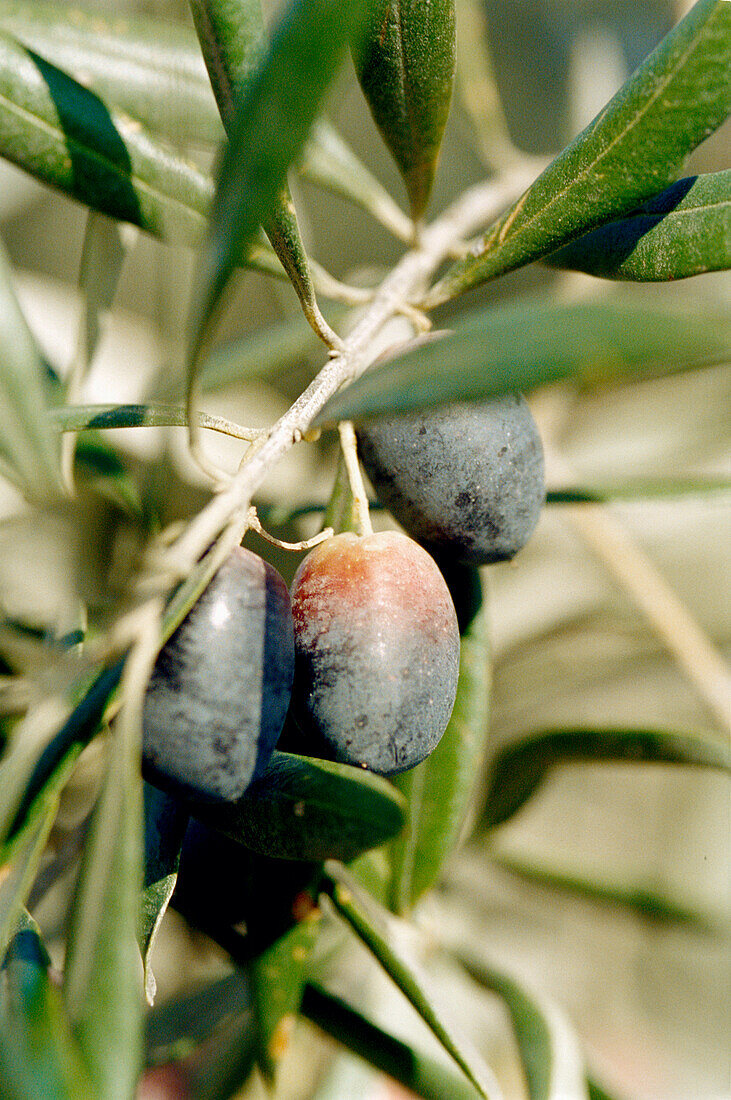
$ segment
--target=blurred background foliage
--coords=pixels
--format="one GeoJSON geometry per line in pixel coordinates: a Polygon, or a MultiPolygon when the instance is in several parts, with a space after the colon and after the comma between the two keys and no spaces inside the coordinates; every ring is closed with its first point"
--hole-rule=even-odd
{"type": "MultiPolygon", "coordinates": [[[[579,763],[552,770],[529,803],[503,826],[487,829],[478,795],[468,841],[414,917],[426,934],[415,947],[459,1024],[500,1076],[507,1098],[526,1095],[505,1008],[481,984],[438,957],[436,943],[457,944],[477,964],[498,961],[569,1015],[581,1035],[590,1067],[613,1095],[651,1100],[716,1100],[729,1095],[729,805],[727,776],[699,770],[579,763]]],[[[663,597],[646,592],[654,621],[612,567],[612,549],[581,507],[548,505],[535,537],[516,562],[484,570],[489,593],[493,675],[490,756],[522,735],[548,727],[635,726],[700,730],[718,737],[718,721],[662,635],[663,597]]],[[[557,151],[587,122],[682,14],[684,5],[663,0],[462,0],[458,5],[459,78],[431,206],[436,212],[469,184],[517,156],[542,157],[557,151]],[[475,73],[483,25],[495,82],[475,73]]],[[[119,604],[140,546],[140,510],[152,527],[197,512],[207,494],[186,454],[185,429],[141,428],[105,433],[95,461],[120,465],[114,491],[95,492],[92,454],[78,509],[39,518],[4,481],[0,486],[0,662],[35,674],[45,662],[49,638],[74,630],[81,598],[98,628],[119,604]]],[[[550,488],[729,475],[729,371],[716,369],[589,394],[562,385],[534,395],[533,408],[546,441],[550,488]]],[[[91,403],[181,399],[183,338],[194,256],[126,228],[105,247],[119,250],[121,276],[110,307],[101,306],[99,342],[82,396],[91,403]]],[[[257,427],[281,415],[322,357],[287,283],[240,273],[206,387],[205,409],[257,427]],[[266,323],[276,326],[278,342],[251,336],[266,323]]],[[[49,362],[63,374],[73,364],[81,316],[79,273],[86,226],[86,211],[3,163],[0,167],[0,228],[15,271],[21,306],[49,362]]],[[[728,552],[731,521],[728,492],[631,499],[612,504],[610,533],[619,530],[633,562],[650,563],[714,653],[728,653],[728,552]]],[[[365,214],[294,174],[292,188],[309,253],[339,279],[368,282],[395,262],[403,248],[365,214]]],[[[676,285],[624,287],[532,265],[472,294],[471,302],[509,299],[544,288],[566,302],[588,297],[724,305],[729,275],[707,275],[676,285]]],[[[396,1087],[301,1023],[277,1084],[281,1097],[396,1098],[396,1087]]],[[[422,1025],[365,954],[332,933],[319,965],[330,990],[358,996],[376,1022],[428,1044],[422,1025]]],[[[34,909],[56,964],[60,963],[63,915],[103,744],[93,744],[63,797],[52,839],[69,866],[34,909]]],[[[270,525],[282,538],[307,535],[312,519],[283,521],[288,507],[329,496],[336,456],[330,439],[294,449],[273,472],[262,495],[275,506],[270,525]]],[[[170,912],[156,946],[154,960],[160,1005],[230,971],[224,955],[170,912]]],[[[329,115],[369,168],[403,205],[404,192],[347,65],[329,99],[329,115]]],[[[186,21],[184,0],[89,2],[85,6],[121,19],[127,11],[186,21]]],[[[727,126],[694,153],[687,172],[726,168],[727,126]]],[[[289,581],[298,559],[249,535],[247,543],[274,563],[289,581]]],[[[219,436],[206,441],[217,460],[234,468],[241,445],[219,436]]],[[[206,164],[211,151],[192,146],[180,121],[179,149],[206,164]]],[[[144,1095],[175,1095],[167,1087],[161,1070],[144,1095]]]]}

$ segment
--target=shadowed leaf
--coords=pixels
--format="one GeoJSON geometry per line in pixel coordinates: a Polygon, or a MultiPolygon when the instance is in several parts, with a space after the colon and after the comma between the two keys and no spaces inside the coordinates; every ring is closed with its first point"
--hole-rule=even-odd
{"type": "Polygon", "coordinates": [[[457,322],[454,332],[417,339],[385,362],[378,363],[327,403],[317,419],[320,424],[346,419],[361,420],[386,412],[405,412],[421,407],[470,400],[482,400],[512,392],[520,392],[571,377],[583,385],[671,373],[725,360],[731,352],[731,324],[724,313],[702,313],[589,302],[561,305],[537,297],[522,304],[472,312],[457,322]]]}
{"type": "Polygon", "coordinates": [[[662,281],[682,279],[710,271],[724,270],[731,267],[731,170],[681,180],[623,219],[609,223],[580,238],[549,256],[545,262],[551,266],[576,270],[604,278],[635,281],[662,281]]]}
{"type": "Polygon", "coordinates": [[[404,802],[389,782],[378,776],[344,764],[312,759],[275,751],[263,776],[251,784],[237,804],[229,807],[194,805],[191,810],[202,822],[223,832],[261,854],[286,859],[317,861],[332,857],[348,861],[367,849],[378,846],[399,833],[404,823],[404,802]]]}

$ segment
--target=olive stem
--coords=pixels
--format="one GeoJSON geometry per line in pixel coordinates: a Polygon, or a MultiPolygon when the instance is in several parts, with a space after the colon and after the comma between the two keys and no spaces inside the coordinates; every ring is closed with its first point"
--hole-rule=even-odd
{"type": "Polygon", "coordinates": [[[297,551],[308,550],[332,537],[334,532],[332,527],[326,527],[313,537],[295,542],[280,540],[265,530],[260,521],[255,507],[250,507],[248,515],[248,526],[269,543],[285,550],[297,551]]]}
{"type": "Polygon", "coordinates": [[[357,441],[352,421],[341,421],[338,427],[342,452],[347,471],[350,484],[358,529],[360,536],[371,535],[373,530],[369,512],[369,504],[358,459],[357,448],[357,441]]]}

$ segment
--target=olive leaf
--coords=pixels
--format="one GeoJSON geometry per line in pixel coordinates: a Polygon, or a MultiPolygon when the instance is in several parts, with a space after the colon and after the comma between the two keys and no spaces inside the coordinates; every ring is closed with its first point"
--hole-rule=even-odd
{"type": "Polygon", "coordinates": [[[499,1100],[502,1094],[496,1079],[489,1068],[458,1038],[433,1001],[424,979],[398,944],[397,921],[359,888],[343,866],[330,859],[325,865],[326,890],[338,914],[371,952],[417,1012],[447,1053],[451,1056],[480,1095],[487,1100],[499,1100]]]}
{"type": "Polygon", "coordinates": [[[59,497],[62,489],[58,445],[44,417],[47,402],[44,385],[44,369],[41,356],[20,308],[13,286],[10,261],[0,243],[0,454],[6,474],[32,498],[40,500],[59,497]]]}
{"type": "Polygon", "coordinates": [[[711,936],[723,934],[726,929],[723,923],[711,915],[691,908],[653,888],[621,884],[589,878],[583,871],[541,863],[507,854],[491,845],[490,858],[501,867],[534,885],[629,912],[644,921],[662,925],[674,925],[698,933],[711,936]]]}
{"type": "Polygon", "coordinates": [[[348,861],[367,849],[381,844],[398,834],[404,823],[404,800],[385,779],[352,766],[275,751],[263,775],[252,783],[236,804],[220,806],[191,803],[192,812],[205,824],[217,829],[259,853],[284,859],[318,861],[332,857],[348,861]]]}
{"type": "Polygon", "coordinates": [[[403,914],[437,881],[443,865],[460,838],[487,740],[490,690],[489,643],[487,612],[478,571],[470,567],[456,565],[444,571],[460,618],[460,667],[455,705],[444,735],[430,757],[415,768],[393,778],[394,784],[407,800],[407,819],[404,834],[390,845],[388,852],[391,866],[390,905],[395,912],[403,914]]]}
{"type": "MultiPolygon", "coordinates": [[[[151,137],[137,121],[110,107],[97,95],[62,70],[0,31],[0,154],[38,179],[103,214],[132,223],[159,239],[191,246],[198,245],[204,235],[214,189],[210,177],[151,137]]],[[[253,237],[245,253],[239,253],[235,260],[271,274],[283,275],[281,265],[270,247],[253,237]]]]}
{"type": "Polygon", "coordinates": [[[466,970],[475,981],[500,997],[509,1011],[528,1087],[528,1100],[587,1100],[584,1062],[578,1037],[561,1009],[549,999],[533,990],[522,980],[460,949],[456,953],[466,970]]]}
{"type": "Polygon", "coordinates": [[[414,220],[419,220],[424,213],[431,191],[443,135],[449,112],[455,68],[455,0],[370,0],[369,20],[364,35],[354,40],[353,53],[358,77],[375,121],[396,161],[405,183],[414,220]]]}
{"type": "MultiPolygon", "coordinates": [[[[0,0],[0,29],[77,80],[109,106],[112,113],[123,113],[141,124],[144,129],[179,148],[193,143],[205,146],[219,145],[225,133],[197,36],[189,27],[139,15],[125,15],[123,25],[100,12],[91,13],[75,8],[73,21],[66,19],[56,3],[39,0],[0,0]]],[[[308,180],[341,195],[366,210],[398,238],[411,240],[412,224],[380,182],[368,170],[330,123],[321,118],[315,125],[297,169],[308,180]]],[[[243,27],[243,40],[263,46],[261,19],[250,2],[236,6],[236,18],[243,27]]],[[[252,79],[259,54],[251,48],[251,65],[246,67],[246,78],[252,79]]]]}
{"type": "Polygon", "coordinates": [[[188,819],[188,813],[181,804],[169,796],[145,783],[144,791],[144,873],[137,935],[143,962],[145,995],[149,1005],[154,1003],[156,982],[149,962],[157,933],[175,888],[181,848],[188,819]]]}
{"type": "Polygon", "coordinates": [[[305,989],[300,1012],[337,1042],[396,1080],[412,1093],[429,1100],[475,1100],[480,1094],[465,1077],[423,1051],[414,1043],[407,1043],[380,1028],[342,997],[335,996],[316,983],[310,981],[305,989]]]}
{"type": "Polygon", "coordinates": [[[364,0],[295,0],[287,7],[254,80],[238,100],[220,170],[207,241],[204,246],[190,317],[190,364],[196,363],[205,344],[207,333],[237,259],[255,239],[258,226],[267,222],[281,193],[287,171],[300,154],[349,37],[361,23],[364,0]]]}
{"type": "Polygon", "coordinates": [[[587,128],[553,161],[537,180],[489,231],[466,258],[458,261],[424,298],[423,308],[432,308],[479,284],[542,257],[589,230],[631,210],[671,184],[688,154],[726,119],[730,108],[728,54],[731,43],[731,8],[726,0],[699,0],[688,14],[649,56],[587,128]]]}
{"type": "Polygon", "coordinates": [[[547,730],[532,734],[507,745],[498,752],[491,763],[482,821],[484,827],[494,827],[507,820],[525,804],[541,784],[548,771],[555,766],[574,761],[590,762],[617,761],[686,765],[731,771],[731,757],[727,746],[720,742],[698,734],[658,729],[579,728],[547,730]]]}
{"type": "MultiPolygon", "coordinates": [[[[226,131],[231,132],[237,101],[251,83],[264,49],[265,32],[260,0],[238,0],[232,5],[229,0],[191,0],[191,9],[214,93],[226,131]]],[[[332,342],[332,334],[318,307],[309,266],[288,184],[285,179],[263,225],[268,237],[299,297],[306,317],[315,331],[328,343],[332,342]]]]}
{"type": "Polygon", "coordinates": [[[20,1100],[25,1097],[53,1097],[59,1100],[79,1100],[96,1097],[80,1049],[71,1032],[60,993],[49,977],[50,959],[36,923],[26,913],[4,956],[0,977],[3,988],[0,1001],[0,1091],[9,1100],[20,1100]]]}
{"type": "Polygon", "coordinates": [[[142,783],[140,775],[141,700],[136,698],[132,707],[128,692],[127,704],[116,723],[103,787],[95,807],[72,902],[64,978],[64,998],[75,1035],[81,1047],[95,1086],[104,1097],[126,1100],[136,1089],[142,1046],[142,1001],[139,976],[139,956],[136,938],[142,870],[142,783]]]}
{"type": "Polygon", "coordinates": [[[188,26],[125,11],[123,20],[111,12],[73,7],[73,18],[54,0],[0,0],[0,29],[69,74],[118,111],[140,122],[144,128],[180,146],[188,143],[219,144],[223,130],[195,33],[188,26]]]}
{"type": "Polygon", "coordinates": [[[579,302],[567,305],[536,296],[516,305],[503,305],[466,314],[456,322],[454,331],[419,338],[363,374],[355,382],[328,401],[316,420],[321,424],[348,418],[357,421],[386,412],[399,412],[458,401],[475,401],[526,390],[571,377],[584,384],[670,373],[726,360],[731,350],[731,323],[722,311],[696,312],[626,305],[616,302],[579,302]]]}
{"type": "Polygon", "coordinates": [[[731,267],[731,169],[723,172],[682,179],[622,219],[608,223],[581,237],[547,257],[544,261],[551,266],[581,271],[604,278],[638,281],[661,281],[683,279],[709,271],[724,270],[731,267]]]}

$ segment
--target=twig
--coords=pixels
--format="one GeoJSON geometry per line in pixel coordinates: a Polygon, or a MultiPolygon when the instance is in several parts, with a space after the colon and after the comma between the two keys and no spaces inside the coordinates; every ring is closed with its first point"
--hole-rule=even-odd
{"type": "Polygon", "coordinates": [[[342,421],[339,426],[339,432],[343,457],[348,475],[354,506],[357,525],[361,536],[371,535],[373,531],[369,513],[369,505],[358,460],[357,445],[354,427],[351,421],[342,421]]]}
{"type": "Polygon", "coordinates": [[[526,188],[533,178],[533,169],[522,165],[494,180],[470,189],[438,219],[424,230],[419,248],[407,253],[378,288],[360,320],[345,341],[342,351],[328,360],[314,380],[272,428],[266,439],[232,479],[195,518],[169,552],[169,564],[175,573],[184,577],[234,513],[248,508],[253,494],[260,486],[269,471],[308,429],[329,398],[342,386],[359,376],[377,356],[375,338],[387,322],[401,312],[402,304],[414,299],[457,244],[493,219],[526,188]]]}

